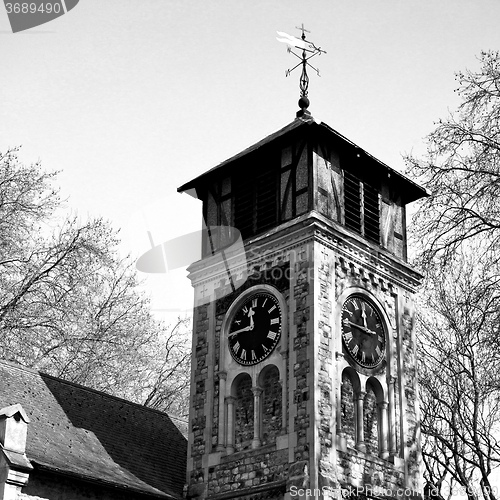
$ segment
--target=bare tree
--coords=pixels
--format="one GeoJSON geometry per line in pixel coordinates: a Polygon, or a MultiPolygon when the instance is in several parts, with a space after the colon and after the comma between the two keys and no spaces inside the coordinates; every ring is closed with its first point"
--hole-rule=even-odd
{"type": "Polygon", "coordinates": [[[495,500],[495,490],[491,482],[491,474],[500,464],[500,387],[499,354],[500,343],[498,336],[500,325],[500,276],[497,265],[469,248],[467,253],[462,251],[453,264],[442,269],[441,273],[429,277],[423,294],[422,315],[418,326],[423,444],[423,453],[427,481],[444,497],[447,486],[462,487],[470,500],[495,500]]]}
{"type": "Polygon", "coordinates": [[[164,410],[173,409],[181,399],[182,390],[189,380],[184,361],[186,356],[185,333],[179,324],[172,332],[152,316],[148,299],[141,290],[133,261],[119,257],[117,233],[102,219],[94,219],[80,225],[75,217],[61,216],[62,208],[57,192],[52,186],[55,176],[44,172],[39,164],[27,166],[19,162],[16,149],[0,156],[0,356],[69,380],[120,396],[132,398],[164,410]],[[148,398],[154,386],[156,393],[148,398]]]}
{"type": "Polygon", "coordinates": [[[427,155],[422,159],[408,157],[408,174],[429,190],[431,195],[423,201],[410,227],[418,252],[415,263],[426,276],[426,283],[421,295],[421,320],[418,332],[422,410],[423,452],[427,480],[438,496],[446,497],[445,487],[458,485],[465,488],[469,499],[495,500],[495,491],[491,483],[492,471],[500,464],[500,406],[499,346],[500,316],[500,160],[500,53],[484,52],[479,56],[480,68],[478,72],[466,71],[457,74],[462,102],[458,109],[447,118],[438,122],[436,128],[428,137],[427,155]]]}
{"type": "Polygon", "coordinates": [[[408,173],[431,192],[431,196],[423,201],[416,220],[416,236],[423,244],[421,256],[426,265],[437,256],[446,259],[452,258],[454,252],[463,242],[480,236],[489,249],[500,249],[500,206],[498,202],[500,195],[500,56],[498,52],[483,52],[480,57],[481,69],[477,72],[468,71],[456,74],[460,86],[457,91],[463,100],[457,111],[444,120],[439,121],[436,128],[428,137],[428,154],[423,160],[408,156],[408,173]]]}
{"type": "Polygon", "coordinates": [[[179,416],[187,419],[189,408],[190,365],[191,361],[190,338],[186,333],[190,325],[190,318],[178,318],[177,322],[170,329],[167,336],[163,338],[162,353],[162,358],[158,357],[155,366],[151,366],[151,375],[145,388],[145,396],[143,404],[149,407],[175,413],[179,416]]]}

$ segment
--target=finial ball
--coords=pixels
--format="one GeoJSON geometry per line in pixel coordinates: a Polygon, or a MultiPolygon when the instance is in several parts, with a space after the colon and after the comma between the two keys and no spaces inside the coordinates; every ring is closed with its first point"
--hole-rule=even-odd
{"type": "Polygon", "coordinates": [[[298,102],[299,108],[303,110],[308,108],[310,104],[310,102],[308,98],[304,96],[300,98],[298,102]]]}

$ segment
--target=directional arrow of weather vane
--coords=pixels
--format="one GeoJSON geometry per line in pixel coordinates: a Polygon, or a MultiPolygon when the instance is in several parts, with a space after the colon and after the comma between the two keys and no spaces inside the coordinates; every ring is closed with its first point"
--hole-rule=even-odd
{"type": "Polygon", "coordinates": [[[308,92],[309,78],[307,74],[307,66],[313,69],[320,76],[319,70],[311,65],[308,61],[313,57],[327,52],[318,47],[316,47],[314,43],[306,39],[305,32],[310,33],[303,26],[296,28],[302,31],[301,39],[295,37],[282,32],[277,32],[278,35],[277,40],[288,45],[288,52],[296,56],[300,61],[297,65],[290,69],[286,70],[286,76],[288,77],[291,73],[293,71],[300,66],[302,66],[302,71],[300,79],[300,85],[301,97],[307,98],[308,92]],[[303,53],[300,55],[293,51],[292,48],[301,49],[303,53]]]}

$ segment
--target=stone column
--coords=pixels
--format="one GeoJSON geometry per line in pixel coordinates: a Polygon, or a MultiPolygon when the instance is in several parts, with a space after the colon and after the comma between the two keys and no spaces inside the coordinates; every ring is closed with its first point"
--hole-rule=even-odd
{"type": "Polygon", "coordinates": [[[227,406],[227,425],[226,446],[227,454],[231,454],[235,452],[234,443],[235,435],[234,437],[235,430],[234,426],[235,422],[235,415],[234,404],[237,398],[230,396],[225,398],[227,406]]]}
{"type": "Polygon", "coordinates": [[[218,375],[219,379],[219,394],[218,429],[218,440],[217,444],[216,451],[223,451],[225,448],[225,434],[226,429],[225,412],[225,405],[226,383],[227,373],[224,371],[219,371],[218,375]]]}
{"type": "Polygon", "coordinates": [[[366,393],[362,391],[358,392],[360,393],[354,395],[355,406],[356,410],[356,449],[363,452],[366,452],[366,446],[364,440],[364,409],[363,411],[364,403],[364,397],[366,393]]]}
{"type": "Polygon", "coordinates": [[[252,447],[253,449],[257,448],[261,446],[261,421],[262,423],[261,414],[262,410],[261,397],[263,390],[259,387],[253,387],[252,390],[254,397],[254,434],[252,442],[252,447]]]}
{"type": "MultiPolygon", "coordinates": [[[[347,436],[346,429],[343,428],[342,419],[342,389],[343,385],[342,378],[340,378],[340,381],[337,385],[335,392],[336,402],[335,406],[336,420],[336,435],[337,449],[343,451],[347,451],[347,436]]],[[[356,410],[354,410],[353,414],[353,418],[355,418],[356,410]]],[[[355,441],[356,437],[354,434],[353,438],[355,441]]],[[[356,425],[354,421],[354,428],[356,428],[356,425]]]]}
{"type": "Polygon", "coordinates": [[[338,385],[336,393],[337,400],[336,409],[336,431],[337,435],[341,437],[345,437],[345,433],[342,428],[342,389],[343,383],[341,378],[338,385]]]}
{"type": "MultiPolygon", "coordinates": [[[[280,382],[282,390],[281,394],[282,396],[282,406],[281,410],[282,414],[282,419],[281,434],[286,434],[287,430],[287,403],[288,399],[286,375],[283,377],[280,376],[280,382]]],[[[283,367],[287,366],[288,351],[283,349],[280,353],[283,360],[283,367]]],[[[285,371],[286,374],[286,368],[285,371]]]]}
{"type": "Polygon", "coordinates": [[[396,377],[391,376],[389,382],[388,392],[389,400],[388,404],[389,422],[388,436],[389,438],[389,456],[397,456],[396,435],[396,419],[395,396],[395,387],[396,377]]]}
{"type": "Polygon", "coordinates": [[[378,414],[380,419],[379,440],[379,456],[384,459],[387,459],[389,455],[388,448],[388,443],[387,420],[387,416],[388,402],[383,401],[377,404],[378,408],[378,414]]]}

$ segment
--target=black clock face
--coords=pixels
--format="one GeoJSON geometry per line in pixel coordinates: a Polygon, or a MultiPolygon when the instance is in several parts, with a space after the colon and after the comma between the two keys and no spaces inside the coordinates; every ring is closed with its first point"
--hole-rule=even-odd
{"type": "Polygon", "coordinates": [[[278,300],[274,295],[264,292],[256,292],[243,302],[235,314],[231,322],[228,334],[228,342],[229,350],[234,360],[243,365],[253,365],[262,361],[270,355],[280,340],[282,324],[282,316],[278,300]]]}
{"type": "Polygon", "coordinates": [[[342,336],[344,344],[348,352],[357,363],[362,366],[368,368],[372,368],[378,365],[383,359],[385,355],[386,337],[384,326],[381,316],[375,306],[361,296],[352,296],[347,299],[342,308],[341,325],[342,336]]]}

